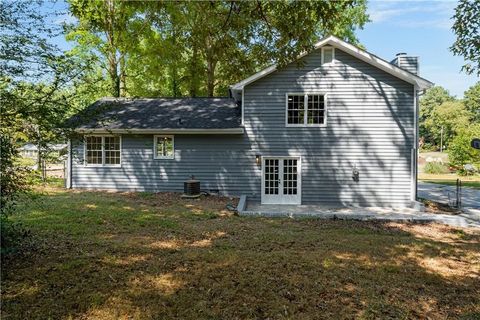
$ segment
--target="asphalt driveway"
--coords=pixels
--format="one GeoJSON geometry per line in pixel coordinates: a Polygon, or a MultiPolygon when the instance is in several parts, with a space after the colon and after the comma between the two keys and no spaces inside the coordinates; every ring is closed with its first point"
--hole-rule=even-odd
{"type": "MultiPolygon", "coordinates": [[[[449,199],[453,201],[455,198],[456,190],[455,186],[437,184],[421,182],[419,180],[418,185],[418,197],[442,203],[448,203],[449,199]]],[[[461,195],[461,199],[462,207],[469,208],[480,209],[480,190],[466,187],[462,187],[461,195]]]]}

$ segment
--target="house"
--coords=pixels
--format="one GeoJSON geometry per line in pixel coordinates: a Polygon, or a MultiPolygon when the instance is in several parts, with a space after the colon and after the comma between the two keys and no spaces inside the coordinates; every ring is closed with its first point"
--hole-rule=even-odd
{"type": "MultiPolygon", "coordinates": [[[[38,158],[38,146],[34,144],[30,143],[26,143],[26,144],[19,148],[20,155],[25,158],[30,158],[34,159],[38,158]]],[[[63,143],[65,144],[48,144],[45,150],[57,157],[61,155],[66,154],[67,150],[67,144],[63,143]]]]}
{"type": "Polygon", "coordinates": [[[183,181],[193,174],[200,181],[203,190],[217,190],[222,194],[237,196],[246,195],[250,201],[260,201],[266,204],[312,204],[366,206],[409,206],[416,198],[416,172],[418,129],[418,95],[434,84],[418,76],[418,58],[400,54],[391,63],[331,35],[317,43],[314,50],[299,57],[300,63],[294,62],[282,68],[271,66],[232,86],[230,98],[214,98],[102,99],[86,109],[86,117],[77,116],[75,128],[80,137],[71,141],[68,186],[76,188],[152,191],[183,191],[183,181]]]}

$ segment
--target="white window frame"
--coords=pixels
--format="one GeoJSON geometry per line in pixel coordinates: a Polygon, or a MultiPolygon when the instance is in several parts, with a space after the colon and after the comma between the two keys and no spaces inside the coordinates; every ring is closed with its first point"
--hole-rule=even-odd
{"type": "Polygon", "coordinates": [[[175,140],[174,135],[154,135],[153,140],[153,158],[156,160],[175,159],[175,140]],[[166,138],[164,137],[171,138],[172,140],[173,153],[172,156],[157,156],[157,138],[161,137],[159,138],[166,138]]]}
{"type": "Polygon", "coordinates": [[[327,127],[328,109],[328,94],[323,92],[288,92],[285,96],[285,123],[286,127],[327,127]],[[324,95],[324,124],[307,124],[308,114],[308,95],[324,95]],[[304,95],[304,119],[303,124],[288,124],[288,95],[304,95]]]}
{"type": "Polygon", "coordinates": [[[122,163],[122,136],[120,135],[106,134],[91,134],[89,135],[85,135],[83,140],[84,144],[84,166],[93,167],[121,167],[122,163]],[[89,137],[101,137],[102,139],[102,163],[100,164],[88,164],[87,159],[87,143],[86,138],[89,137]],[[120,153],[119,164],[105,164],[105,137],[118,137],[119,139],[119,144],[120,150],[119,148],[120,153]]]}
{"type": "Polygon", "coordinates": [[[334,65],[335,59],[335,48],[330,46],[326,46],[328,47],[322,47],[321,50],[321,64],[324,65],[334,65]],[[332,61],[330,62],[325,62],[324,57],[324,51],[327,49],[332,50],[332,61]]]}

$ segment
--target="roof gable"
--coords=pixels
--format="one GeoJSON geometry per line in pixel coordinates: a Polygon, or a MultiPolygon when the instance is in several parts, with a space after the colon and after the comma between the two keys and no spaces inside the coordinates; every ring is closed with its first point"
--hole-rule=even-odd
{"type": "MultiPolygon", "coordinates": [[[[425,79],[394,65],[387,61],[382,59],[377,56],[348,43],[333,36],[329,36],[316,43],[314,46],[314,51],[326,45],[329,45],[344,51],[349,54],[363,61],[396,77],[414,85],[421,90],[426,89],[434,85],[433,83],[425,79]]],[[[236,90],[242,90],[243,87],[260,79],[277,70],[277,65],[272,65],[249,77],[231,86],[231,89],[236,90]]],[[[305,52],[298,57],[297,60],[311,53],[312,52],[305,52]]]]}

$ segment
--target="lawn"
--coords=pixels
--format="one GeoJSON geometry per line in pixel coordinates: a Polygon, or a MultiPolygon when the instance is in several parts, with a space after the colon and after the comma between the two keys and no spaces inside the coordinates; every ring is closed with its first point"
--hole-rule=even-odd
{"type": "Polygon", "coordinates": [[[475,188],[476,189],[480,189],[480,175],[468,176],[459,176],[455,174],[433,174],[419,173],[419,180],[425,182],[441,184],[448,185],[456,185],[456,180],[459,179],[462,181],[462,186],[467,187],[475,188]]]}
{"type": "Polygon", "coordinates": [[[251,218],[234,216],[223,208],[234,199],[209,197],[198,200],[183,200],[174,194],[85,192],[44,187],[37,189],[32,199],[23,199],[15,219],[32,231],[20,248],[20,252],[5,259],[2,270],[2,319],[314,319],[325,318],[393,319],[418,318],[441,319],[450,318],[479,319],[480,313],[480,231],[454,228],[441,225],[415,225],[277,218],[251,218]]]}

